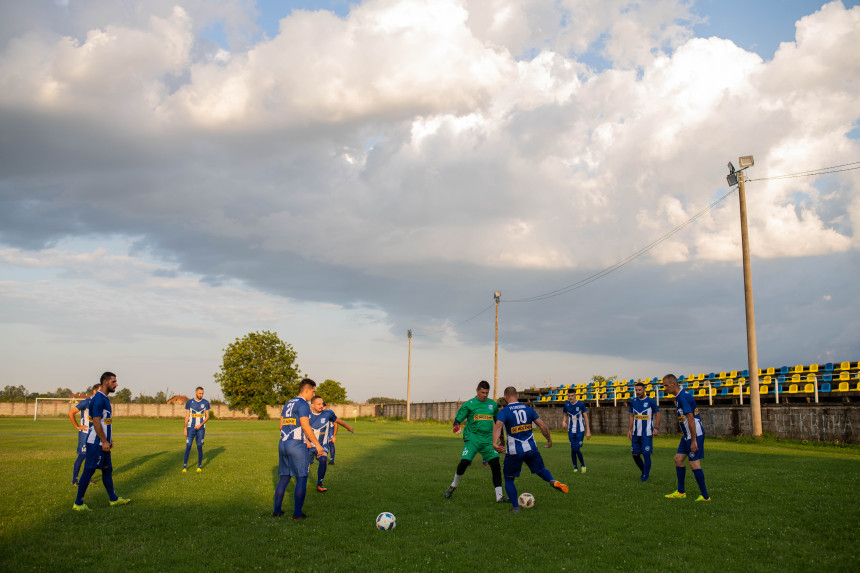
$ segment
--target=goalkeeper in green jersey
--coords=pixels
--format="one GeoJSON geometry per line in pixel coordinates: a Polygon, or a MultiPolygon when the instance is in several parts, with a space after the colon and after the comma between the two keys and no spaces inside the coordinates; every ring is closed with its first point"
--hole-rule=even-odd
{"type": "Polygon", "coordinates": [[[453,430],[456,435],[463,431],[464,444],[461,459],[457,467],[453,482],[444,493],[445,497],[450,498],[460,482],[467,468],[476,454],[480,453],[485,464],[490,466],[492,473],[492,478],[497,502],[507,502],[503,495],[501,471],[498,452],[493,448],[493,429],[498,411],[498,406],[496,402],[488,399],[490,386],[488,382],[482,380],[478,385],[476,391],[477,395],[463,404],[458,410],[453,423],[453,430]],[[465,432],[460,426],[465,421],[465,432]]]}

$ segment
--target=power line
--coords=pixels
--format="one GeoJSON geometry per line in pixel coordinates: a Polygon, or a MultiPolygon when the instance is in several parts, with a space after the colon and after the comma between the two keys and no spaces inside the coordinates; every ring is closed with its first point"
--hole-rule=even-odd
{"type": "Polygon", "coordinates": [[[815,176],[841,172],[860,169],[860,161],[839,165],[794,173],[773,176],[753,179],[747,179],[747,182],[758,181],[777,180],[804,177],[815,176]]]}

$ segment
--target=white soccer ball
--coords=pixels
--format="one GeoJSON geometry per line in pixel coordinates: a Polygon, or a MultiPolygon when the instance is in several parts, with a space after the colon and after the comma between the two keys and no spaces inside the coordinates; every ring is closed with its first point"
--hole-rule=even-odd
{"type": "Polygon", "coordinates": [[[531,508],[535,505],[535,500],[534,496],[530,493],[523,493],[518,497],[518,502],[519,506],[526,508],[531,508]]]}
{"type": "Polygon", "coordinates": [[[396,526],[396,518],[392,513],[388,512],[383,512],[378,515],[376,519],[376,526],[378,530],[385,531],[393,530],[396,526]]]}

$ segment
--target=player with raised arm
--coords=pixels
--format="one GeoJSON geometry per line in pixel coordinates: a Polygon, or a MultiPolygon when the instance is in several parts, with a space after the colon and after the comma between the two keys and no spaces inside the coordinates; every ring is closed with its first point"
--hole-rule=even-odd
{"type": "Polygon", "coordinates": [[[544,463],[534,439],[532,423],[536,424],[547,441],[545,448],[553,446],[549,429],[533,408],[525,404],[519,403],[517,390],[512,386],[505,389],[504,394],[507,404],[499,413],[493,429],[493,447],[500,453],[506,453],[504,468],[505,490],[513,506],[510,513],[519,513],[518,495],[514,480],[520,475],[522,464],[525,462],[530,471],[550,483],[552,487],[563,493],[568,493],[568,486],[554,479],[549,470],[545,468],[544,463]],[[503,428],[507,436],[505,446],[499,443],[503,428]]]}
{"type": "Polygon", "coordinates": [[[323,454],[317,455],[313,447],[309,447],[310,463],[313,463],[313,457],[318,459],[318,479],[316,488],[318,492],[326,492],[327,488],[322,485],[326,472],[331,443],[331,439],[334,429],[339,425],[345,427],[350,433],[354,432],[353,428],[338,418],[334,412],[326,407],[322,397],[316,396],[311,400],[309,423],[323,448],[323,454]]]}
{"type": "Polygon", "coordinates": [[[677,452],[674,458],[678,483],[677,491],[664,496],[670,499],[681,499],[686,497],[685,488],[685,458],[689,458],[689,465],[693,472],[701,492],[696,501],[710,501],[700,460],[704,458],[704,444],[705,434],[694,398],[686,390],[681,388],[676,377],[672,374],[667,374],[663,379],[664,390],[669,394],[674,394],[679,426],[681,433],[681,438],[677,452]]]}
{"type": "Polygon", "coordinates": [[[113,446],[112,433],[112,409],[108,395],[116,390],[117,384],[116,375],[110,372],[104,372],[100,379],[100,388],[92,398],[88,409],[90,424],[87,440],[85,468],[79,481],[77,495],[73,508],[77,511],[91,511],[83,502],[85,493],[93,475],[97,468],[102,470],[102,481],[108,493],[111,506],[117,506],[129,503],[130,499],[122,498],[115,493],[112,477],[111,451],[113,446]]]}
{"type": "Polygon", "coordinates": [[[308,518],[302,511],[306,493],[309,464],[309,459],[306,441],[312,442],[318,456],[322,454],[323,450],[309,423],[310,411],[309,401],[315,396],[316,382],[306,377],[300,382],[298,396],[287,402],[282,409],[280,424],[279,459],[279,481],[275,489],[273,518],[283,516],[282,505],[284,496],[292,476],[296,477],[296,485],[294,493],[294,507],[293,520],[298,521],[308,518]]]}
{"type": "Polygon", "coordinates": [[[187,473],[187,464],[192,444],[196,441],[198,457],[198,462],[197,473],[202,472],[203,451],[203,447],[205,435],[205,425],[209,418],[211,407],[208,401],[203,398],[204,390],[202,387],[198,386],[195,391],[195,398],[188,401],[185,405],[186,415],[185,413],[184,434],[186,438],[186,445],[182,472],[187,473]]]}
{"type": "Polygon", "coordinates": [[[590,428],[590,423],[586,405],[576,397],[575,393],[568,393],[568,400],[563,407],[563,424],[568,430],[568,436],[571,448],[571,457],[575,472],[579,471],[577,463],[581,464],[581,472],[585,474],[587,470],[581,450],[583,443],[583,438],[590,439],[591,435],[590,428]]]}
{"type": "Polygon", "coordinates": [[[641,472],[640,480],[644,482],[649,478],[651,466],[651,456],[653,449],[653,435],[659,434],[660,413],[658,404],[653,398],[645,396],[645,384],[640,381],[635,384],[635,396],[629,407],[629,418],[628,437],[631,441],[632,458],[641,472]]]}
{"type": "Polygon", "coordinates": [[[501,467],[499,461],[499,455],[494,448],[492,438],[494,425],[498,411],[498,406],[496,402],[488,399],[490,387],[488,381],[480,381],[476,389],[476,397],[469,400],[462,404],[455,416],[453,430],[456,435],[463,431],[464,446],[462,452],[460,461],[456,469],[453,481],[444,494],[445,498],[450,498],[460,482],[466,470],[470,466],[475,455],[480,453],[484,462],[490,466],[495,493],[496,501],[500,502],[505,501],[502,489],[501,467]],[[465,421],[465,430],[460,426],[465,421]]]}
{"type": "Polygon", "coordinates": [[[78,481],[78,477],[81,466],[86,457],[86,446],[87,436],[89,432],[89,424],[88,409],[92,398],[101,386],[99,383],[92,386],[92,395],[82,400],[69,411],[68,415],[73,425],[78,431],[78,435],[77,456],[73,466],[73,476],[72,485],[77,487],[78,481]],[[81,422],[79,425],[76,418],[77,413],[81,413],[81,422]]]}

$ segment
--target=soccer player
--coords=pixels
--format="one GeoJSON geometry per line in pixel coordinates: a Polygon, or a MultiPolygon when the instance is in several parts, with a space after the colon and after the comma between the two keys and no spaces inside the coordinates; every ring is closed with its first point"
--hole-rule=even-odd
{"type": "Polygon", "coordinates": [[[273,517],[283,516],[282,501],[292,476],[296,476],[296,486],[294,492],[294,507],[293,520],[298,521],[308,518],[302,511],[305,498],[309,468],[308,450],[305,444],[306,440],[313,444],[318,456],[323,455],[323,450],[309,423],[310,411],[309,401],[315,396],[316,382],[306,377],[300,382],[298,396],[287,402],[282,409],[280,424],[279,463],[279,480],[275,492],[273,517]]]}
{"type": "Polygon", "coordinates": [[[77,487],[78,481],[78,477],[81,466],[86,457],[86,442],[89,429],[88,409],[92,396],[94,396],[100,387],[100,383],[92,386],[92,392],[91,396],[82,400],[75,406],[71,408],[68,415],[73,425],[78,431],[78,436],[77,457],[73,466],[73,476],[72,485],[77,487]],[[80,412],[81,416],[81,422],[79,425],[75,415],[80,412]]]}
{"type": "Polygon", "coordinates": [[[532,423],[536,424],[547,441],[545,448],[551,448],[552,442],[548,427],[530,406],[519,403],[517,390],[512,386],[505,389],[504,394],[507,404],[499,413],[493,429],[493,444],[498,453],[506,453],[504,464],[505,490],[513,506],[510,513],[519,513],[518,494],[514,481],[519,475],[524,461],[530,471],[551,484],[553,488],[564,493],[568,493],[568,486],[554,479],[549,470],[545,468],[544,463],[534,439],[532,423]],[[505,447],[499,443],[503,427],[507,436],[505,447]]]}
{"type": "Polygon", "coordinates": [[[640,480],[644,482],[649,478],[651,466],[651,454],[653,450],[652,436],[658,434],[659,430],[660,416],[659,407],[655,399],[645,396],[645,385],[642,381],[635,383],[635,397],[629,407],[629,418],[628,437],[631,441],[632,456],[641,473],[640,480]]]}
{"type": "Polygon", "coordinates": [[[195,398],[188,401],[185,405],[186,415],[185,413],[184,433],[186,440],[186,445],[182,472],[187,473],[187,464],[192,444],[196,441],[198,457],[198,462],[197,473],[202,472],[203,448],[205,433],[205,425],[209,418],[211,407],[208,401],[203,399],[204,391],[202,387],[198,386],[195,391],[195,398]]]}
{"type": "Polygon", "coordinates": [[[574,472],[578,472],[577,460],[581,466],[582,473],[586,473],[587,469],[584,463],[584,459],[581,450],[583,443],[583,437],[588,440],[591,437],[589,417],[587,413],[587,407],[583,402],[578,400],[575,393],[568,393],[568,400],[563,407],[563,424],[568,428],[568,436],[571,447],[571,457],[574,468],[574,472]]]}
{"type": "Polygon", "coordinates": [[[130,499],[122,498],[115,493],[112,477],[111,451],[113,446],[112,437],[112,410],[108,395],[116,390],[117,384],[116,375],[110,372],[104,372],[100,379],[100,388],[92,398],[88,408],[90,424],[87,440],[86,451],[85,469],[79,481],[77,495],[73,508],[77,511],[91,511],[83,502],[85,493],[93,475],[97,468],[102,470],[102,481],[107,491],[111,506],[117,506],[129,503],[130,499]]]}
{"type": "Polygon", "coordinates": [[[309,446],[310,463],[313,464],[313,458],[317,458],[319,462],[318,469],[318,479],[316,488],[319,493],[328,491],[322,484],[327,468],[327,463],[331,445],[330,441],[334,427],[341,425],[352,433],[354,429],[338,418],[332,410],[326,408],[322,397],[316,396],[311,400],[309,423],[323,448],[323,454],[318,456],[313,448],[309,446]]]}
{"type": "Polygon", "coordinates": [[[675,403],[681,435],[679,446],[674,458],[678,483],[677,491],[664,496],[670,499],[681,499],[686,497],[685,488],[685,458],[689,458],[689,465],[693,472],[701,492],[696,501],[710,501],[701,464],[704,454],[704,442],[705,434],[693,396],[680,387],[676,375],[668,374],[662,378],[665,392],[675,395],[675,403]]]}
{"type": "Polygon", "coordinates": [[[465,402],[458,410],[453,423],[453,430],[456,435],[463,431],[464,446],[459,464],[456,469],[453,481],[444,494],[446,498],[450,498],[476,454],[480,453],[484,462],[491,467],[493,485],[497,502],[505,501],[502,489],[501,469],[499,461],[499,455],[493,446],[492,438],[494,425],[498,411],[498,406],[496,402],[488,399],[490,385],[487,381],[480,381],[476,389],[476,397],[465,402]],[[464,430],[460,427],[464,420],[466,425],[464,430]]]}

